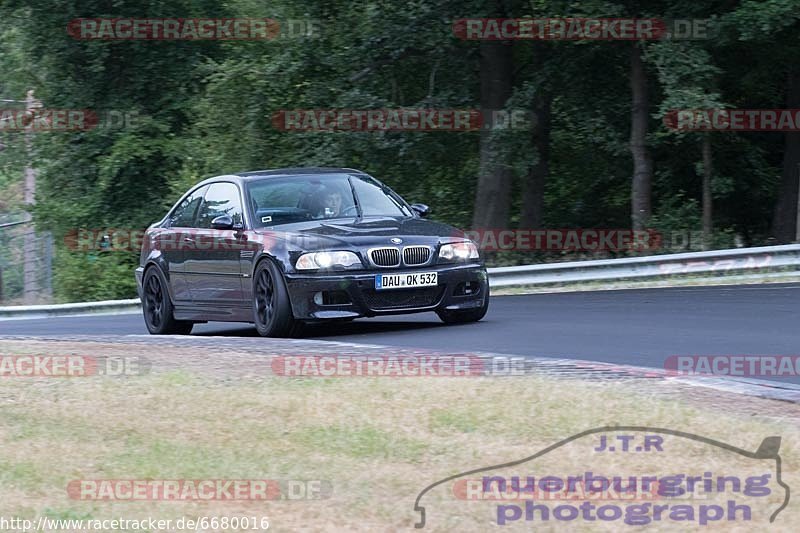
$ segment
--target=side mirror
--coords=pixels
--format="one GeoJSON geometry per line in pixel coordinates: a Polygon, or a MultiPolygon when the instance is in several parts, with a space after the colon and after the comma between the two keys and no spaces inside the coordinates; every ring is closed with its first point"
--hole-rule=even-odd
{"type": "Polygon", "coordinates": [[[409,206],[421,217],[426,217],[430,213],[430,209],[427,205],[419,203],[414,203],[409,206]]]}
{"type": "Polygon", "coordinates": [[[211,223],[211,228],[219,230],[229,230],[234,229],[233,219],[228,215],[223,215],[213,219],[211,223]]]}

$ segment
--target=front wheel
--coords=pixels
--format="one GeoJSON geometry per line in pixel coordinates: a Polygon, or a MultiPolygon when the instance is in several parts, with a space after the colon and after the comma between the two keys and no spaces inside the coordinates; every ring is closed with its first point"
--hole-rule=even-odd
{"type": "Polygon", "coordinates": [[[259,335],[266,337],[292,337],[299,334],[302,324],[294,319],[286,285],[282,275],[274,263],[269,260],[265,260],[257,265],[253,278],[254,282],[254,322],[259,335]]]}
{"type": "Polygon", "coordinates": [[[458,324],[476,322],[481,320],[487,313],[489,305],[489,289],[487,283],[486,292],[483,305],[477,308],[464,310],[448,310],[444,309],[436,311],[440,319],[447,324],[458,324]]]}
{"type": "Polygon", "coordinates": [[[194,324],[190,322],[175,320],[173,314],[174,308],[170,298],[165,279],[157,267],[151,267],[146,271],[143,283],[143,293],[142,304],[145,323],[150,334],[157,335],[188,335],[192,330],[194,324]]]}

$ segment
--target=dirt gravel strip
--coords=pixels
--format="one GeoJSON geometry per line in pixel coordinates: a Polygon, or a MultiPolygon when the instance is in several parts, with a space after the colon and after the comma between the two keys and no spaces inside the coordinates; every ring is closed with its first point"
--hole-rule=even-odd
{"type": "Polygon", "coordinates": [[[800,416],[800,386],[768,381],[675,375],[665,370],[581,360],[522,356],[481,352],[447,352],[350,343],[296,339],[267,339],[257,338],[129,335],[125,336],[76,336],[65,337],[34,337],[0,336],[0,355],[80,355],[98,357],[136,357],[143,362],[143,372],[161,373],[186,371],[222,382],[241,379],[256,380],[274,375],[272,362],[275,357],[396,357],[470,357],[482,369],[494,368],[501,370],[491,378],[499,378],[526,375],[567,380],[623,383],[628,387],[659,397],[664,396],[699,402],[707,407],[738,408],[754,413],[774,412],[776,416],[800,416]]]}

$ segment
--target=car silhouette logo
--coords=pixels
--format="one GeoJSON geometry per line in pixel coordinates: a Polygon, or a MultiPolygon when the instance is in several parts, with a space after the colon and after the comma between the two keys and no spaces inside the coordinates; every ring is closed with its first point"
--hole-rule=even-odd
{"type": "MultiPolygon", "coordinates": [[[[433,489],[442,484],[467,476],[516,466],[533,461],[574,441],[590,435],[617,432],[644,432],[653,435],[657,434],[668,435],[707,445],[713,448],[718,448],[748,459],[774,461],[775,482],[783,489],[783,500],[778,508],[769,515],[769,522],[774,522],[780,512],[788,506],[790,495],[790,488],[783,480],[781,476],[782,459],[779,453],[781,442],[781,436],[772,436],[764,438],[755,452],[702,436],[682,431],[664,428],[641,426],[605,426],[587,430],[571,436],[521,459],[496,465],[473,469],[446,477],[430,484],[419,492],[414,503],[414,510],[419,519],[414,525],[417,530],[426,527],[427,517],[426,506],[422,504],[423,497],[433,489]]],[[[530,490],[524,487],[523,491],[530,490]]]]}
{"type": "Polygon", "coordinates": [[[392,238],[390,241],[391,243],[396,244],[400,244],[404,241],[402,239],[398,238],[392,238]]]}

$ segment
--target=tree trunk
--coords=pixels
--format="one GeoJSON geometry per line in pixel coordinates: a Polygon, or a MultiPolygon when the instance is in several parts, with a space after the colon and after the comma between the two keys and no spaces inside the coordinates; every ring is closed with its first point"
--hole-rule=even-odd
{"type": "MultiPolygon", "coordinates": [[[[773,216],[772,233],[779,243],[790,243],[796,238],[796,232],[798,205],[798,165],[800,165],[800,133],[794,132],[785,133],[785,143],[781,184],[773,216]]],[[[787,83],[786,108],[793,109],[800,107],[800,70],[793,68],[788,75],[787,83]]]]}
{"type": "Polygon", "coordinates": [[[710,134],[706,132],[703,137],[702,150],[703,167],[702,188],[702,223],[703,249],[710,249],[712,244],[713,226],[712,220],[713,206],[711,183],[713,167],[712,150],[710,134]]]}
{"type": "Polygon", "coordinates": [[[533,128],[533,142],[538,154],[538,162],[530,167],[523,193],[519,227],[524,228],[541,228],[543,221],[545,183],[549,172],[550,134],[551,130],[551,107],[552,99],[549,95],[537,96],[534,103],[534,110],[536,118],[536,123],[533,128]]]}
{"type": "Polygon", "coordinates": [[[633,229],[645,229],[651,216],[651,195],[653,166],[646,144],[649,117],[648,108],[647,81],[640,48],[635,44],[632,49],[630,79],[632,94],[631,129],[630,148],[634,165],[631,200],[633,229]]]}
{"type": "MultiPolygon", "coordinates": [[[[23,301],[27,304],[35,304],[39,298],[38,275],[37,262],[38,264],[37,241],[35,231],[35,223],[31,223],[24,237],[24,255],[23,278],[24,292],[23,301]]],[[[26,163],[24,171],[24,202],[29,211],[35,203],[37,172],[32,166],[33,152],[33,128],[31,124],[25,130],[26,163]]],[[[35,99],[33,90],[28,90],[26,100],[26,110],[34,116],[42,106],[41,102],[35,99]]]]}
{"type": "MultiPolygon", "coordinates": [[[[473,229],[496,229],[508,227],[512,173],[510,167],[498,157],[497,141],[493,139],[490,130],[482,130],[480,137],[480,165],[473,221],[473,229]]],[[[491,117],[491,111],[503,109],[512,92],[513,86],[513,69],[512,44],[498,41],[483,41],[480,46],[480,87],[481,110],[484,117],[491,117]]]]}

